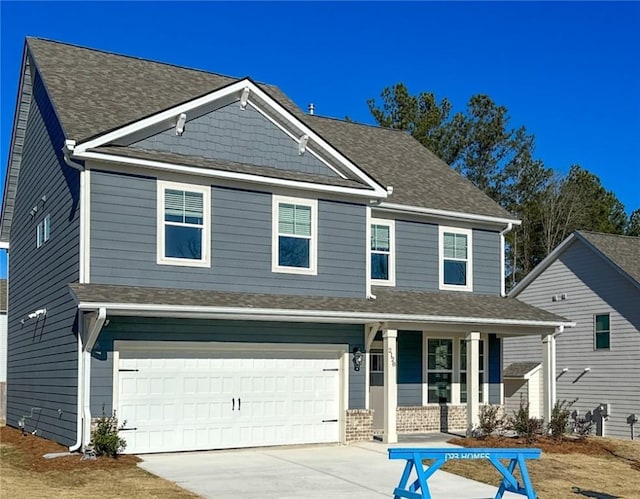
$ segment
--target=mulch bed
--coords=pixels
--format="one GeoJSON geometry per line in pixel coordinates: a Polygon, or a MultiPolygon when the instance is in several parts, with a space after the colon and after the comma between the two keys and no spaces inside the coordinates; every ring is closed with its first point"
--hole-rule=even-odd
{"type": "Polygon", "coordinates": [[[556,439],[549,437],[541,437],[532,443],[527,443],[523,438],[514,438],[490,436],[484,439],[470,438],[454,438],[448,441],[449,443],[466,447],[505,448],[516,448],[520,447],[529,448],[540,448],[544,453],[567,454],[576,453],[594,456],[609,456],[613,454],[612,450],[608,447],[607,443],[596,438],[579,439],[568,437],[564,437],[561,439],[556,439]]]}
{"type": "MultiPolygon", "coordinates": [[[[68,448],[50,440],[29,434],[23,435],[20,430],[5,426],[0,428],[0,443],[9,445],[19,453],[18,459],[12,459],[12,463],[21,468],[26,470],[39,472],[56,471],[69,471],[89,469],[100,469],[109,470],[117,468],[133,467],[141,460],[134,455],[121,455],[116,458],[102,457],[92,460],[81,460],[82,454],[78,453],[73,455],[48,459],[43,458],[44,454],[53,453],[68,452],[68,448]]],[[[5,453],[4,449],[0,453],[5,453]]]]}

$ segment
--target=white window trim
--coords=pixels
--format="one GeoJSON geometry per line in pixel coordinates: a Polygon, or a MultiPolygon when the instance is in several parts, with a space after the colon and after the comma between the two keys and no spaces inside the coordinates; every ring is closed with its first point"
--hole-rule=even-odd
{"type": "Polygon", "coordinates": [[[451,387],[450,391],[452,400],[445,405],[456,405],[459,401],[459,369],[457,366],[457,358],[459,355],[458,347],[456,343],[458,337],[452,336],[440,336],[428,335],[423,332],[424,378],[423,401],[423,405],[442,405],[439,403],[429,402],[428,396],[429,394],[429,373],[451,373],[450,381],[451,387]],[[450,370],[433,369],[429,369],[428,346],[429,340],[450,340],[452,347],[452,366],[450,370]]]}
{"type": "Polygon", "coordinates": [[[442,290],[465,291],[469,292],[473,291],[473,243],[472,230],[455,227],[439,226],[439,289],[442,290]],[[467,281],[466,285],[458,285],[444,284],[444,233],[462,234],[467,236],[467,281]]]}
{"type": "Polygon", "coordinates": [[[593,321],[593,350],[597,352],[598,351],[611,351],[611,344],[612,334],[611,336],[612,328],[612,317],[611,312],[603,312],[599,313],[594,313],[592,321],[593,321]],[[605,348],[597,348],[597,316],[608,315],[609,317],[609,327],[608,331],[609,343],[609,347],[605,348]]]}
{"type": "MultiPolygon", "coordinates": [[[[480,340],[483,344],[482,354],[483,362],[481,366],[479,366],[479,372],[483,372],[482,395],[482,399],[479,403],[484,404],[488,404],[488,390],[489,386],[488,379],[488,337],[483,336],[481,335],[480,340]]],[[[457,368],[458,379],[457,382],[459,388],[457,396],[457,399],[460,404],[467,404],[468,402],[461,402],[461,374],[466,372],[466,366],[462,366],[460,362],[461,352],[461,343],[467,340],[464,338],[460,338],[458,344],[458,355],[457,359],[459,364],[457,368]]],[[[468,398],[468,392],[467,394],[467,400],[468,398]]]]}
{"type": "Polygon", "coordinates": [[[317,275],[317,258],[318,236],[318,204],[317,200],[276,195],[272,195],[272,272],[279,273],[310,275],[317,275]],[[307,206],[311,207],[311,230],[309,254],[309,268],[278,266],[279,246],[279,204],[290,204],[307,206]]]}
{"type": "Polygon", "coordinates": [[[158,180],[157,183],[157,264],[162,265],[197,267],[210,267],[211,255],[211,231],[211,199],[210,201],[211,190],[210,186],[180,183],[158,180]],[[165,246],[164,213],[164,201],[166,189],[171,189],[202,193],[203,195],[203,205],[202,258],[198,260],[165,257],[164,252],[165,246]]]}
{"type": "Polygon", "coordinates": [[[44,243],[44,228],[43,221],[42,221],[38,223],[36,231],[36,248],[40,248],[44,243]]]}
{"type": "Polygon", "coordinates": [[[47,242],[50,238],[51,220],[50,214],[48,214],[44,217],[43,222],[43,243],[47,242]]]}
{"type": "MultiPolygon", "coordinates": [[[[367,244],[368,251],[367,256],[370,263],[371,261],[372,250],[371,247],[371,230],[373,225],[385,225],[389,227],[389,234],[390,238],[389,245],[389,256],[388,279],[375,279],[371,277],[371,284],[377,286],[396,286],[396,282],[395,247],[395,221],[387,219],[370,218],[369,223],[368,239],[367,244]]],[[[369,275],[371,276],[372,269],[369,265],[369,275]]]]}

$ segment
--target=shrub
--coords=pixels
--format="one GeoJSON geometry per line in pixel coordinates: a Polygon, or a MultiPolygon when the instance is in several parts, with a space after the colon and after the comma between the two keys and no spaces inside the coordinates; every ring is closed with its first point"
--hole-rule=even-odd
{"type": "Polygon", "coordinates": [[[521,395],[520,404],[518,411],[514,411],[513,416],[511,419],[511,425],[513,429],[519,436],[524,438],[527,443],[531,443],[535,441],[542,432],[544,427],[544,420],[536,418],[529,418],[529,403],[524,401],[523,397],[521,395]]]}
{"type": "MultiPolygon", "coordinates": [[[[102,417],[98,419],[95,429],[92,432],[92,439],[91,443],[96,456],[106,455],[115,458],[126,448],[126,441],[118,436],[118,420],[114,411],[112,415],[108,416],[103,413],[102,417]]],[[[124,421],[123,426],[127,423],[124,421]]]]}
{"type": "Polygon", "coordinates": [[[566,400],[560,401],[556,401],[552,410],[551,418],[547,426],[548,430],[553,438],[557,440],[561,439],[562,437],[567,431],[570,419],[570,409],[578,399],[569,402],[566,400]]]}
{"type": "Polygon", "coordinates": [[[479,425],[477,433],[478,438],[485,438],[503,429],[505,425],[503,418],[498,415],[500,409],[498,406],[484,405],[480,410],[479,421],[479,425]]]}

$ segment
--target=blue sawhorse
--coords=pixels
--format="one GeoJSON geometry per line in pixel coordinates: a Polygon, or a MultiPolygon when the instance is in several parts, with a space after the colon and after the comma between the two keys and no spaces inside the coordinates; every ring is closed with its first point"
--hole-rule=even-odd
{"type": "Polygon", "coordinates": [[[530,480],[525,459],[539,459],[541,454],[540,449],[526,448],[389,448],[389,459],[403,459],[407,461],[398,486],[394,491],[394,499],[404,498],[415,499],[432,499],[428,486],[428,480],[446,461],[454,459],[486,459],[502,474],[503,480],[494,499],[501,499],[505,491],[513,492],[525,496],[529,499],[536,499],[537,495],[530,480]],[[410,474],[414,468],[417,476],[413,482],[409,483],[410,474]],[[518,467],[523,484],[519,483],[514,474],[518,467]],[[432,464],[425,466],[422,460],[433,460],[432,464]],[[509,460],[507,467],[499,460],[509,460]]]}

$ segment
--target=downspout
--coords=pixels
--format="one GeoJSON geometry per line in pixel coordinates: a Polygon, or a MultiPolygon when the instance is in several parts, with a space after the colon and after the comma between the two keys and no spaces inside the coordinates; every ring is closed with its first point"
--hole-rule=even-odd
{"type": "Polygon", "coordinates": [[[500,262],[501,284],[501,296],[506,297],[505,284],[505,234],[512,230],[513,224],[512,222],[508,222],[504,230],[500,232],[501,259],[500,262]]]}
{"type": "Polygon", "coordinates": [[[78,350],[78,378],[77,383],[78,387],[77,406],[76,414],[77,416],[77,425],[76,432],[77,436],[76,441],[73,445],[69,447],[69,452],[75,452],[81,449],[82,443],[83,421],[81,416],[83,404],[83,390],[84,382],[82,365],[83,363],[83,357],[82,338],[81,331],[78,331],[77,352],[78,350]]]}
{"type": "MultiPolygon", "coordinates": [[[[87,445],[90,440],[91,413],[90,408],[90,381],[91,351],[103,326],[106,319],[106,308],[100,307],[97,318],[90,325],[85,344],[83,349],[82,338],[82,330],[78,335],[78,394],[77,417],[77,438],[75,443],[69,447],[69,452],[75,452],[81,449],[83,444],[87,445]]],[[[84,321],[81,322],[84,330],[84,321]]]]}
{"type": "MultiPolygon", "coordinates": [[[[69,447],[69,452],[75,452],[81,449],[83,441],[83,419],[81,415],[83,411],[84,401],[85,382],[84,369],[84,361],[82,339],[82,335],[83,331],[79,329],[78,334],[77,348],[78,354],[78,384],[77,409],[76,413],[77,417],[77,425],[76,432],[77,436],[76,441],[73,445],[69,447]]],[[[76,144],[74,140],[65,140],[62,150],[65,163],[69,166],[81,172],[84,171],[84,166],[70,159],[76,144]]],[[[82,275],[83,267],[81,259],[79,282],[83,282],[82,275]]],[[[83,214],[81,206],[81,219],[83,214]]],[[[81,228],[84,220],[81,220],[81,228]]]]}
{"type": "Polygon", "coordinates": [[[66,140],[62,149],[65,163],[69,166],[79,171],[84,171],[84,165],[81,164],[72,160],[71,156],[74,150],[76,144],[74,140],[66,140]]]}

